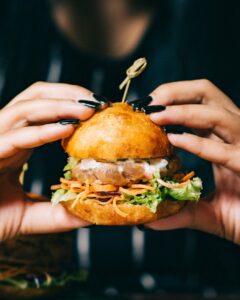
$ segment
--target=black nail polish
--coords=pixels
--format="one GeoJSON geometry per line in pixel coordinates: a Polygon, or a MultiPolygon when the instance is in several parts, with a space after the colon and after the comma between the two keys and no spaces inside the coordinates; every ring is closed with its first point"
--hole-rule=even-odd
{"type": "Polygon", "coordinates": [[[150,105],[148,104],[152,101],[152,97],[150,96],[145,97],[147,98],[143,98],[132,100],[127,101],[127,103],[133,106],[143,106],[150,105]]]}
{"type": "Polygon", "coordinates": [[[79,103],[87,107],[92,108],[96,110],[98,110],[101,105],[101,103],[87,100],[78,100],[78,104],[79,103]]]}
{"type": "Polygon", "coordinates": [[[165,131],[168,133],[182,134],[184,132],[183,128],[172,125],[169,125],[165,126],[165,131]]]}
{"type": "Polygon", "coordinates": [[[62,125],[67,125],[71,124],[75,125],[76,123],[76,125],[80,123],[80,120],[76,119],[68,119],[64,120],[60,120],[59,123],[62,125]]]}
{"type": "Polygon", "coordinates": [[[141,108],[141,111],[145,113],[146,114],[148,114],[160,112],[165,110],[166,108],[165,106],[159,105],[153,105],[149,106],[145,106],[141,108]]]}
{"type": "Polygon", "coordinates": [[[101,103],[101,105],[105,104],[106,103],[110,103],[110,99],[109,101],[106,97],[99,95],[93,94],[93,96],[97,101],[101,103]]]}

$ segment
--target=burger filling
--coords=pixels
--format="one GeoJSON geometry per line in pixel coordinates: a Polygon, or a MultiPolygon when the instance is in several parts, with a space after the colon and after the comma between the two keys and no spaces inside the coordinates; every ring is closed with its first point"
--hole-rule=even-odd
{"type": "Polygon", "coordinates": [[[146,159],[134,159],[119,160],[112,162],[102,162],[91,159],[84,159],[80,161],[70,157],[67,164],[64,169],[64,178],[60,179],[60,184],[52,186],[53,193],[52,202],[54,205],[64,201],[72,201],[73,208],[78,201],[91,200],[96,202],[101,205],[113,204],[116,212],[126,218],[126,214],[122,212],[118,209],[117,205],[121,203],[129,203],[135,205],[146,205],[154,214],[157,210],[158,204],[166,199],[174,201],[198,201],[202,190],[202,183],[199,177],[194,177],[194,171],[187,174],[175,173],[180,169],[180,164],[178,158],[146,159]]]}

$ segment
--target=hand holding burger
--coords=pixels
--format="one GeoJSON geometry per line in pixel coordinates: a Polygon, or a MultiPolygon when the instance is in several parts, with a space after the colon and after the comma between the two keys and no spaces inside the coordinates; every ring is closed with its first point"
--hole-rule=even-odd
{"type": "Polygon", "coordinates": [[[58,122],[63,119],[73,119],[74,123],[80,120],[85,120],[93,115],[95,111],[94,107],[87,106],[77,100],[81,99],[92,100],[96,105],[100,106],[99,102],[93,98],[91,92],[78,86],[64,84],[44,83],[40,82],[34,84],[18,95],[6,106],[0,110],[0,183],[1,187],[0,196],[0,242],[13,237],[19,234],[27,234],[62,231],[68,230],[86,225],[86,223],[76,218],[68,213],[60,206],[53,209],[51,203],[47,202],[41,203],[32,202],[19,183],[19,175],[23,165],[30,157],[33,149],[40,146],[69,136],[74,130],[74,126],[68,122],[58,122]]]}
{"type": "Polygon", "coordinates": [[[194,134],[185,133],[183,134],[169,134],[168,137],[171,143],[175,146],[181,148],[212,162],[215,180],[215,191],[206,198],[194,205],[189,205],[184,208],[176,215],[147,225],[147,227],[157,230],[166,230],[186,227],[200,230],[214,234],[240,244],[240,223],[239,219],[240,211],[240,132],[240,110],[228,97],[208,80],[195,80],[164,84],[157,88],[151,95],[153,99],[150,105],[161,105],[166,106],[165,110],[159,113],[152,114],[151,119],[159,125],[166,125],[177,124],[192,128],[194,134]]]}

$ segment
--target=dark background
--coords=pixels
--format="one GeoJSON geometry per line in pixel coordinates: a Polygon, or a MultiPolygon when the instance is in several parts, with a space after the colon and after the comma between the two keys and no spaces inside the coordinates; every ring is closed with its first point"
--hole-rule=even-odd
{"type": "MultiPolygon", "coordinates": [[[[43,0],[0,0],[0,106],[4,106],[9,100],[35,81],[56,81],[79,84],[113,99],[118,99],[121,95],[116,86],[122,81],[126,69],[137,57],[146,56],[150,64],[144,74],[133,83],[131,93],[135,96],[145,96],[162,82],[206,78],[212,81],[225,92],[239,105],[240,89],[240,57],[239,33],[240,29],[240,2],[236,0],[179,0],[159,1],[159,14],[135,51],[128,57],[116,60],[108,60],[90,56],[74,48],[57,30],[52,22],[48,2],[43,0]],[[55,66],[60,66],[60,73],[53,72],[55,66]]],[[[135,228],[115,228],[93,227],[85,232],[90,249],[88,254],[90,263],[84,265],[89,267],[91,289],[104,289],[109,288],[121,290],[144,290],[197,291],[201,290],[214,291],[237,290],[240,286],[240,250],[238,246],[213,236],[188,230],[180,230],[168,232],[153,232],[149,231],[139,234],[135,228]],[[140,236],[143,241],[142,255],[138,261],[134,257],[133,234],[140,236]]],[[[50,184],[57,183],[66,159],[58,143],[53,143],[36,150],[30,162],[30,169],[27,174],[26,189],[33,190],[34,182],[41,182],[41,191],[48,196],[50,184]]],[[[184,152],[179,152],[187,170],[195,169],[204,182],[204,195],[214,189],[211,165],[184,152]]]]}

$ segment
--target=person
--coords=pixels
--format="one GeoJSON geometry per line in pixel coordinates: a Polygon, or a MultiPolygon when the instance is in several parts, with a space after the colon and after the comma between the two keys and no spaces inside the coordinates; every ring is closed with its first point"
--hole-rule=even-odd
{"type": "MultiPolygon", "coordinates": [[[[189,205],[178,214],[146,225],[149,228],[164,230],[185,227],[203,230],[210,233],[215,234],[240,244],[239,204],[240,200],[239,182],[240,166],[239,162],[240,154],[240,138],[239,134],[240,126],[240,110],[228,97],[207,80],[199,80],[164,84],[159,87],[151,93],[153,100],[149,105],[164,105],[166,109],[159,113],[150,114],[151,119],[159,125],[180,124],[197,130],[200,136],[184,133],[180,135],[170,133],[168,136],[171,143],[175,146],[184,149],[212,162],[215,176],[216,190],[212,195],[202,200],[196,205],[189,205]]],[[[18,183],[19,169],[29,156],[29,149],[69,136],[73,131],[73,125],[68,124],[64,126],[60,123],[48,124],[59,119],[69,117],[84,120],[92,115],[95,110],[79,105],[78,98],[88,98],[91,94],[82,88],[68,85],[37,83],[13,99],[0,113],[0,122],[1,134],[0,138],[1,168],[1,201],[0,205],[1,225],[0,236],[1,240],[21,234],[52,232],[76,228],[84,226],[85,222],[71,216],[60,206],[52,208],[50,203],[37,203],[27,202],[21,187],[18,183]],[[61,100],[61,105],[54,99],[64,95],[64,99],[70,98],[74,100],[61,100]],[[42,123],[46,125],[32,126],[37,123],[42,123]],[[47,100],[43,99],[52,96],[47,100]]]]}
{"type": "MultiPolygon", "coordinates": [[[[118,89],[118,85],[123,79],[125,70],[139,57],[146,56],[149,63],[145,72],[131,84],[129,99],[144,97],[162,83],[199,78],[208,78],[223,90],[239,105],[239,47],[235,38],[239,24],[239,19],[237,14],[239,2],[232,0],[226,5],[225,0],[202,1],[134,0],[89,0],[85,1],[67,0],[5,0],[0,2],[0,95],[1,117],[11,111],[11,120],[17,120],[17,129],[15,122],[9,123],[8,117],[3,117],[0,128],[6,128],[5,123],[10,124],[6,132],[0,134],[16,146],[37,146],[33,152],[19,149],[12,157],[2,161],[1,184],[2,192],[0,216],[1,239],[6,239],[18,233],[64,230],[87,225],[69,215],[60,207],[54,210],[46,204],[30,203],[16,182],[19,172],[18,167],[26,160],[20,156],[29,155],[29,168],[25,175],[24,191],[30,191],[50,197],[50,186],[58,181],[67,158],[58,143],[46,143],[71,134],[74,125],[64,125],[57,123],[62,119],[84,119],[94,113],[94,109],[87,108],[75,101],[80,99],[95,100],[90,96],[91,92],[106,96],[114,102],[121,98],[122,94],[118,89]],[[74,108],[69,115],[54,113],[67,109],[74,99],[74,108]],[[31,114],[28,115],[30,123],[26,122],[26,116],[18,108],[27,106],[31,114]],[[51,139],[45,140],[38,132],[51,132],[51,139]],[[20,196],[21,201],[12,201],[10,191],[20,196]],[[44,110],[38,103],[44,99],[48,103],[44,110]],[[24,144],[16,144],[22,140],[16,137],[20,129],[24,144]],[[24,223],[19,222],[27,206],[24,223]],[[47,113],[49,119],[35,119],[47,113]],[[26,134],[28,130],[34,132],[33,136],[26,134]],[[19,158],[19,165],[16,164],[15,158],[19,158]],[[87,89],[86,95],[81,86],[87,89]],[[60,107],[60,98],[64,106],[60,107]],[[9,168],[3,166],[9,163],[9,168]]],[[[85,266],[89,266],[97,273],[104,269],[104,276],[98,276],[103,280],[112,279],[112,269],[118,274],[126,275],[146,267],[149,272],[156,272],[161,275],[172,266],[172,274],[185,274],[189,269],[189,282],[194,274],[201,274],[201,282],[211,282],[218,279],[215,275],[215,265],[219,265],[219,274],[228,274],[228,280],[220,279],[217,284],[223,286],[234,283],[238,273],[238,248],[224,240],[210,239],[201,233],[184,230],[170,232],[157,231],[138,232],[136,228],[93,228],[80,230],[79,245],[85,243],[85,248],[79,251],[79,256],[86,257],[86,244],[89,248],[85,266]],[[202,274],[197,262],[206,260],[204,249],[200,248],[207,243],[218,249],[219,260],[215,253],[208,254],[208,271],[202,274]],[[139,245],[135,237],[141,235],[142,251],[136,250],[139,245]],[[175,256],[176,251],[182,254],[180,260],[175,256]],[[101,255],[107,252],[116,255],[101,255]],[[226,244],[230,252],[224,251],[226,244]],[[156,259],[160,255],[166,259],[156,259]],[[102,243],[107,239],[111,243],[102,243]]],[[[204,180],[204,196],[214,189],[211,163],[180,150],[181,159],[188,170],[197,170],[197,174],[204,180]]],[[[6,143],[4,138],[4,152],[11,150],[12,144],[6,143]]],[[[176,221],[176,227],[190,226],[191,222],[184,224],[176,221]]],[[[148,226],[164,228],[163,223],[148,226]]]]}

